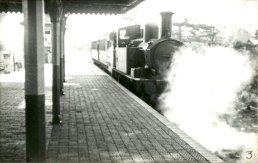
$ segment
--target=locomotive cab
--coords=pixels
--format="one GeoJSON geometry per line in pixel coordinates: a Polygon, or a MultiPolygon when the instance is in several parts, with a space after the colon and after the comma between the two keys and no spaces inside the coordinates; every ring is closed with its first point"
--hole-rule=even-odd
{"type": "Polygon", "coordinates": [[[116,70],[120,71],[124,73],[133,77],[142,77],[149,78],[144,74],[149,74],[142,71],[146,71],[145,70],[144,68],[146,64],[145,60],[146,50],[148,46],[152,44],[153,41],[158,39],[158,25],[149,23],[142,27],[139,25],[128,26],[123,28],[118,29],[118,39],[117,37],[118,42],[115,55],[115,60],[116,70]],[[139,70],[141,71],[140,73],[139,74],[139,70]]]}
{"type": "Polygon", "coordinates": [[[140,27],[140,25],[132,25],[134,26],[129,26],[122,28],[121,27],[118,31],[118,46],[119,48],[128,47],[136,47],[143,41],[142,38],[142,33],[140,27]]]}
{"type": "Polygon", "coordinates": [[[131,69],[131,68],[136,67],[141,67],[145,65],[144,58],[144,54],[143,54],[139,52],[139,47],[137,46],[143,42],[142,31],[140,27],[140,25],[132,25],[134,26],[129,26],[122,28],[121,27],[118,31],[118,37],[117,39],[118,41],[115,54],[115,65],[116,65],[115,69],[118,71],[127,75],[130,75],[131,69]]]}

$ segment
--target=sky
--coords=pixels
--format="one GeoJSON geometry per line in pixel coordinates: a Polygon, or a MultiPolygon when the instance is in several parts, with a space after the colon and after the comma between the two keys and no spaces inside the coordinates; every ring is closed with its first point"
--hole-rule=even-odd
{"type": "Polygon", "coordinates": [[[99,15],[101,14],[93,15],[70,15],[67,21],[67,27],[68,29],[67,36],[71,43],[74,41],[84,42],[91,41],[106,33],[116,30],[119,27],[135,24],[143,24],[149,22],[160,24],[161,20],[160,15],[161,11],[172,11],[174,14],[172,18],[172,22],[182,22],[187,19],[190,23],[212,25],[219,29],[222,29],[226,32],[232,29],[237,29],[241,28],[244,29],[253,35],[258,27],[258,0],[146,0],[124,15],[99,15]]]}
{"type": "Polygon", "coordinates": [[[184,21],[186,18],[196,23],[200,23],[212,25],[217,26],[227,26],[244,28],[248,29],[258,27],[258,21],[257,23],[258,17],[258,0],[191,0],[147,0],[141,4],[137,7],[136,11],[130,11],[141,21],[157,19],[161,11],[171,11],[174,13],[173,20],[177,22],[184,21]]]}

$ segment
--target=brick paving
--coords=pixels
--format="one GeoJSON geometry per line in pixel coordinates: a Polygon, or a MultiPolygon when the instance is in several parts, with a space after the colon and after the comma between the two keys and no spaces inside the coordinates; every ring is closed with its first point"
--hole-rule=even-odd
{"type": "MultiPolygon", "coordinates": [[[[48,144],[47,153],[47,162],[201,162],[219,162],[220,160],[193,140],[183,132],[160,115],[143,102],[120,86],[108,76],[102,73],[92,65],[88,69],[88,73],[81,75],[66,75],[65,92],[65,96],[61,96],[61,117],[64,123],[60,125],[51,126],[47,124],[47,140],[48,144]]],[[[1,131],[0,144],[0,162],[11,161],[25,161],[25,148],[24,109],[18,109],[24,98],[23,84],[19,83],[1,83],[0,122],[1,131]]],[[[46,105],[47,122],[51,121],[51,107],[46,105]]],[[[46,88],[46,100],[50,100],[51,91],[46,88]]]]}
{"type": "MultiPolygon", "coordinates": [[[[25,112],[24,89],[24,83],[20,82],[0,82],[0,140],[0,162],[22,162],[26,161],[25,156],[25,112]]],[[[49,140],[52,127],[49,122],[51,122],[52,116],[51,107],[50,103],[52,103],[50,93],[51,95],[51,88],[47,86],[46,91],[46,109],[45,107],[46,115],[46,121],[47,123],[46,128],[47,136],[47,140],[49,140]]]]}
{"type": "Polygon", "coordinates": [[[18,107],[22,102],[24,96],[23,91],[23,84],[21,83],[11,83],[5,84],[7,83],[1,83],[1,88],[0,97],[1,95],[0,104],[1,107],[0,112],[0,161],[23,161],[25,158],[25,128],[24,109],[18,107]],[[13,99],[11,100],[8,99],[13,99]]]}

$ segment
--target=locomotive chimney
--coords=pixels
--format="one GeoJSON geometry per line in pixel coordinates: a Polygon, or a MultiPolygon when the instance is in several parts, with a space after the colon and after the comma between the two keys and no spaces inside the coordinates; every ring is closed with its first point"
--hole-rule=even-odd
{"type": "Polygon", "coordinates": [[[161,38],[170,38],[171,36],[171,21],[172,23],[171,19],[173,14],[173,12],[162,12],[161,15],[161,38]]]}

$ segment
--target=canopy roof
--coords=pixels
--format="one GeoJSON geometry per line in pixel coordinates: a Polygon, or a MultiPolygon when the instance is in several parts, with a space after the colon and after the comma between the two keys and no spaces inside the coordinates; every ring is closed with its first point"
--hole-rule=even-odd
{"type": "MultiPolygon", "coordinates": [[[[101,14],[122,14],[133,8],[144,0],[60,0],[62,3],[63,8],[65,13],[75,13],[86,14],[90,13],[101,14]]],[[[22,0],[0,0],[0,12],[22,12],[22,0]]],[[[46,0],[45,7],[46,12],[48,12],[49,7],[47,2],[50,0],[46,0]]]]}

